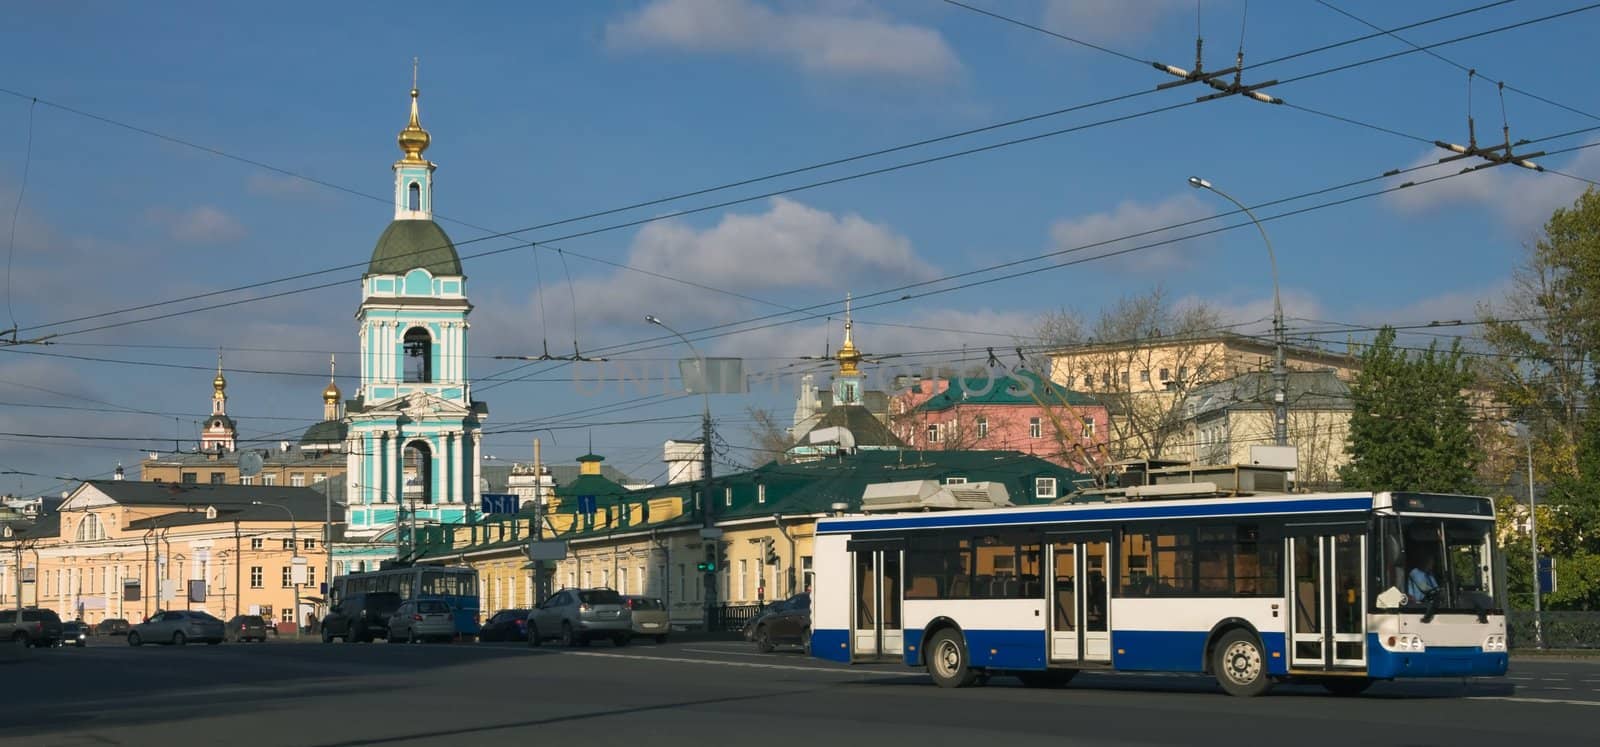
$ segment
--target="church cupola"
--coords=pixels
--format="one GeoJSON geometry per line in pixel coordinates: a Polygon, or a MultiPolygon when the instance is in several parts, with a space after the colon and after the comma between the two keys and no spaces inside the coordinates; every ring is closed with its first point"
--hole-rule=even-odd
{"type": "Polygon", "coordinates": [[[839,364],[839,370],[833,381],[834,405],[862,405],[862,378],[859,366],[864,356],[857,348],[853,339],[853,324],[851,316],[851,299],[847,293],[845,314],[844,339],[835,357],[839,364]]]}
{"type": "Polygon", "coordinates": [[[211,412],[202,430],[200,442],[201,449],[208,452],[231,451],[236,448],[236,427],[234,422],[226,413],[227,396],[226,392],[227,382],[223,372],[222,355],[219,351],[217,372],[213,380],[213,390],[211,412]]]}
{"type": "Polygon", "coordinates": [[[342,394],[335,381],[335,359],[330,355],[330,380],[322,393],[324,406],[324,421],[336,420],[341,417],[340,404],[342,394]]]}
{"type": "Polygon", "coordinates": [[[413,72],[413,85],[410,91],[410,116],[406,125],[397,136],[397,142],[404,155],[394,166],[396,191],[396,220],[432,220],[432,174],[436,166],[424,158],[423,153],[431,143],[431,135],[420,125],[419,106],[419,90],[417,86],[417,67],[414,59],[413,72]]]}

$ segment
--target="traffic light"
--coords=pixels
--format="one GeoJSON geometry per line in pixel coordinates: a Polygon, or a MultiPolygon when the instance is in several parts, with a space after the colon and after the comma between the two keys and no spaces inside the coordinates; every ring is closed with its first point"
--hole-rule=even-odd
{"type": "Polygon", "coordinates": [[[719,566],[717,543],[713,542],[706,542],[706,549],[705,560],[697,564],[696,569],[701,572],[708,573],[716,572],[719,566]]]}
{"type": "Polygon", "coordinates": [[[731,543],[724,543],[718,542],[716,545],[716,562],[713,570],[720,568],[725,569],[732,568],[728,558],[728,554],[731,543]]]}
{"type": "Polygon", "coordinates": [[[765,564],[774,566],[778,565],[780,561],[776,548],[775,539],[767,538],[763,540],[763,555],[765,564]]]}

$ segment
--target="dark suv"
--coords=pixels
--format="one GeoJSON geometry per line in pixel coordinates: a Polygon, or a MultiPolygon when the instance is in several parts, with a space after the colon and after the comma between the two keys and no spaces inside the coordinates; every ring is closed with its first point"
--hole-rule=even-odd
{"type": "Polygon", "coordinates": [[[0,641],[7,641],[20,645],[39,647],[56,645],[62,639],[62,623],[57,613],[49,609],[27,608],[21,610],[21,624],[17,620],[18,612],[15,608],[0,610],[0,641]]]}
{"type": "Polygon", "coordinates": [[[336,638],[348,642],[370,642],[377,638],[388,638],[388,619],[403,603],[398,593],[390,592],[352,593],[337,604],[322,621],[322,640],[326,643],[336,638]]]}

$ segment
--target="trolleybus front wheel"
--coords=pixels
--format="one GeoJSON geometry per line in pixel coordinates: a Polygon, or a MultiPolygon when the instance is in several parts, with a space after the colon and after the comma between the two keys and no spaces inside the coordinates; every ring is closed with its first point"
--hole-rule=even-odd
{"type": "Polygon", "coordinates": [[[1245,697],[1260,695],[1270,687],[1271,681],[1266,670],[1266,659],[1261,645],[1254,635],[1244,630],[1234,630],[1225,634],[1214,649],[1213,671],[1221,687],[1230,695],[1245,697]]]}
{"type": "Polygon", "coordinates": [[[946,629],[935,634],[925,650],[928,672],[937,685],[948,688],[965,687],[973,684],[977,678],[977,674],[971,667],[967,648],[962,635],[953,629],[946,629]]]}

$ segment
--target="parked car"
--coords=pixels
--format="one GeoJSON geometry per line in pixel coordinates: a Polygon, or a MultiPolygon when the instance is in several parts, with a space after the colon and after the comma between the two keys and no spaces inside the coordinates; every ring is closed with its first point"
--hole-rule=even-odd
{"type": "Polygon", "coordinates": [[[528,644],[536,647],[545,639],[556,639],[566,646],[586,645],[595,638],[608,638],[617,646],[625,646],[632,634],[631,618],[620,594],[612,589],[564,589],[552,595],[531,612],[528,627],[528,644]]]}
{"type": "Polygon", "coordinates": [[[773,603],[745,626],[745,637],[756,644],[758,651],[765,653],[773,651],[777,644],[802,645],[809,655],[811,631],[811,603],[809,594],[801,593],[783,601],[773,603]]]}
{"type": "Polygon", "coordinates": [[[86,647],[89,634],[90,626],[80,621],[62,622],[62,634],[56,645],[65,646],[86,647]]]}
{"type": "Polygon", "coordinates": [[[389,643],[408,642],[421,642],[429,639],[449,640],[455,636],[454,614],[445,602],[438,600],[416,600],[403,603],[390,617],[387,626],[389,643]]]}
{"type": "Polygon", "coordinates": [[[94,628],[94,634],[99,635],[124,636],[130,631],[130,624],[126,619],[118,618],[110,618],[101,621],[94,628]]]}
{"type": "Polygon", "coordinates": [[[21,612],[21,622],[18,621],[18,611],[14,609],[0,610],[0,641],[9,641],[15,644],[33,647],[52,646],[62,638],[62,624],[60,618],[53,610],[41,608],[24,608],[21,612]]]}
{"type": "Polygon", "coordinates": [[[337,639],[347,642],[370,642],[377,638],[388,638],[389,617],[403,604],[399,594],[394,592],[369,592],[349,595],[338,603],[323,619],[321,636],[324,643],[337,639]]]}
{"type": "Polygon", "coordinates": [[[159,611],[144,622],[133,626],[128,634],[128,641],[131,646],[139,646],[145,643],[155,643],[181,646],[190,641],[203,641],[209,645],[215,645],[223,642],[225,635],[225,624],[219,619],[205,612],[176,610],[172,611],[159,611]]]}
{"type": "Polygon", "coordinates": [[[479,636],[479,641],[525,641],[527,637],[527,624],[530,610],[525,609],[508,609],[496,612],[481,628],[479,636]]]}
{"type": "Polygon", "coordinates": [[[247,642],[252,640],[264,642],[267,636],[267,624],[264,618],[258,615],[236,615],[226,623],[226,635],[229,640],[240,642],[247,642]]]}
{"type": "Polygon", "coordinates": [[[667,609],[661,599],[636,595],[624,596],[624,604],[629,609],[633,637],[653,637],[657,644],[665,643],[670,626],[667,609]]]}

